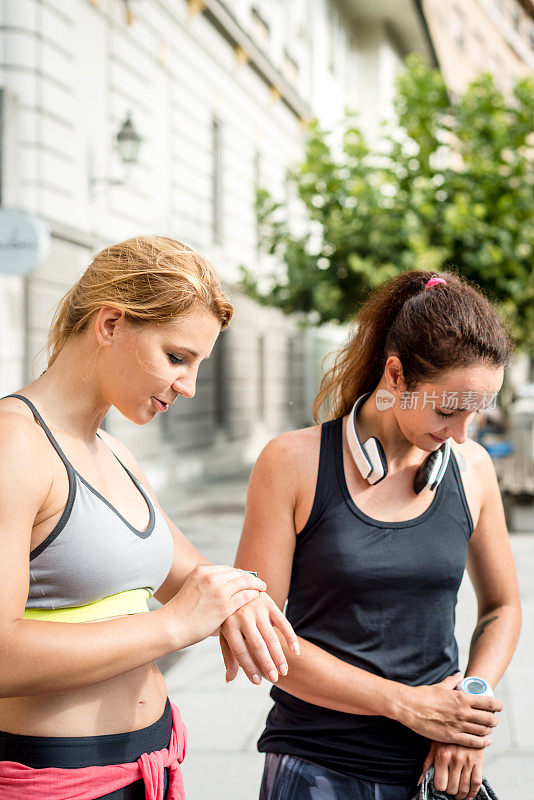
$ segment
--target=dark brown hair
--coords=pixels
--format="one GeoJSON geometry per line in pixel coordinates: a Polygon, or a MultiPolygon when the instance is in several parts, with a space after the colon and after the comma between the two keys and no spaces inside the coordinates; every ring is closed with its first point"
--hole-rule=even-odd
{"type": "Polygon", "coordinates": [[[421,383],[431,381],[449,370],[481,362],[496,368],[505,367],[510,363],[513,347],[512,337],[489,300],[476,288],[457,273],[409,270],[384,283],[369,297],[352,322],[348,342],[337,354],[333,365],[324,375],[313,409],[315,421],[320,421],[322,407],[326,407],[327,419],[347,415],[358,396],[374,390],[381,380],[388,355],[396,355],[401,362],[407,391],[421,383]],[[437,284],[425,290],[426,283],[433,276],[445,278],[447,284],[437,284]]]}

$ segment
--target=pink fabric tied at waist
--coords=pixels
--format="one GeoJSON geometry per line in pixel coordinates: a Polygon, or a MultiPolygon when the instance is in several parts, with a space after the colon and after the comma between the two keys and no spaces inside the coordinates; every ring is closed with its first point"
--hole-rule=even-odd
{"type": "Polygon", "coordinates": [[[187,733],[177,707],[171,702],[173,724],[169,746],[161,750],[142,754],[136,762],[122,764],[69,769],[57,768],[44,768],[36,769],[13,761],[0,761],[0,800],[62,800],[94,800],[143,778],[145,786],[146,800],[163,800],[164,782],[164,767],[169,768],[167,800],[186,800],[180,767],[185,755],[187,733]]]}

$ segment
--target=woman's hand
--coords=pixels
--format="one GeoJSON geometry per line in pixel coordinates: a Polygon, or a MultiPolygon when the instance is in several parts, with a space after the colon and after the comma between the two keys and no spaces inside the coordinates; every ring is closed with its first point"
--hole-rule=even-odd
{"type": "Polygon", "coordinates": [[[475,800],[482,783],[482,764],[485,750],[469,748],[437,742],[433,742],[423,766],[421,775],[418,783],[420,783],[427,769],[433,764],[435,768],[434,787],[438,790],[445,792],[459,800],[475,800]]]}
{"type": "Polygon", "coordinates": [[[273,600],[264,591],[260,596],[243,606],[224,622],[220,631],[220,644],[226,668],[226,682],[234,680],[240,665],[251,682],[255,684],[261,683],[261,675],[273,682],[277,682],[279,674],[287,675],[288,667],[276,630],[284,637],[290,650],[294,653],[299,654],[299,643],[291,625],[273,600]]]}
{"type": "Polygon", "coordinates": [[[267,589],[265,582],[248,572],[228,566],[214,565],[199,565],[192,570],[178,593],[159,610],[166,614],[175,649],[180,649],[205,639],[218,629],[222,622],[233,614],[238,609],[256,598],[267,589]]]}
{"type": "Polygon", "coordinates": [[[494,697],[478,696],[459,691],[452,691],[462,677],[460,672],[435,685],[414,687],[402,686],[399,704],[400,709],[395,718],[414,731],[430,739],[440,742],[459,745],[470,748],[483,748],[492,744],[489,735],[498,723],[495,712],[502,711],[503,703],[494,697]]]}

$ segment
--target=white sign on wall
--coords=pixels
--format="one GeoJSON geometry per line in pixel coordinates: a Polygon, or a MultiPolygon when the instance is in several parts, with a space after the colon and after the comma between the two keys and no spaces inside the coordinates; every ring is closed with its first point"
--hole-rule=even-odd
{"type": "Polygon", "coordinates": [[[0,210],[0,273],[15,275],[25,275],[31,272],[47,256],[50,243],[50,231],[48,225],[38,216],[22,209],[3,207],[0,210]]]}

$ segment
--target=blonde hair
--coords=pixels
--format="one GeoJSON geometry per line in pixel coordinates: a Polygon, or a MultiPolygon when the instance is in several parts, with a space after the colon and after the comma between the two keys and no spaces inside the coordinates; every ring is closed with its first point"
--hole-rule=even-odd
{"type": "Polygon", "coordinates": [[[125,317],[134,324],[164,323],[199,305],[212,312],[219,322],[222,330],[228,326],[233,313],[232,304],[223,292],[219,278],[208,261],[196,251],[180,241],[164,236],[137,236],[101,250],[80,278],[60,300],[55,311],[46,344],[48,367],[52,364],[69,337],[78,335],[84,331],[92,315],[105,305],[111,305],[125,311],[125,317]]]}

